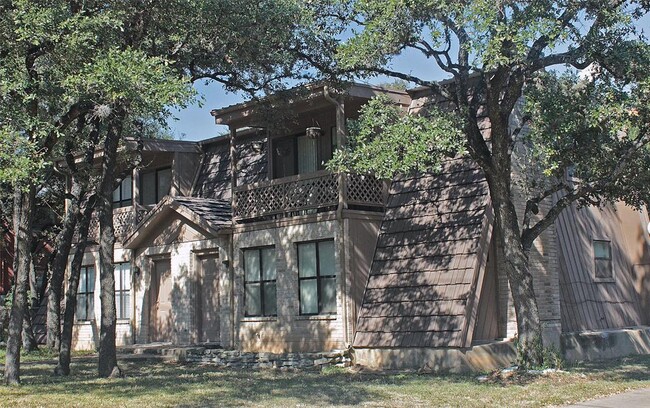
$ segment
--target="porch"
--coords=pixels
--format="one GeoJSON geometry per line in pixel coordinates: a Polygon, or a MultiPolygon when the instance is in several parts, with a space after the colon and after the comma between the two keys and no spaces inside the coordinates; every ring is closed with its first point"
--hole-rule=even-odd
{"type": "Polygon", "coordinates": [[[236,222],[250,222],[258,220],[274,219],[347,208],[359,209],[379,212],[383,212],[388,192],[388,183],[371,176],[355,174],[334,173],[324,170],[308,174],[304,174],[235,187],[233,191],[233,215],[236,222]]]}

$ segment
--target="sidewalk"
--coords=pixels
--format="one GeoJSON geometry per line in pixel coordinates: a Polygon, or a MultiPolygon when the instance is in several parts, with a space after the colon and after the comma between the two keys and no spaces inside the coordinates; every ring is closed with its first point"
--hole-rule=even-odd
{"type": "Polygon", "coordinates": [[[600,399],[588,401],[573,405],[567,406],[565,408],[620,408],[622,407],[627,408],[650,407],[650,388],[642,389],[628,392],[600,399]]]}

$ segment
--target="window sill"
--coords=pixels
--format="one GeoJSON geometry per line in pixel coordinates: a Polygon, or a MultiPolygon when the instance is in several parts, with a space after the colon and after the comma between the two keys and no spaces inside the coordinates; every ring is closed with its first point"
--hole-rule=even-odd
{"type": "Polygon", "coordinates": [[[241,320],[242,323],[253,322],[273,322],[278,320],[277,316],[259,316],[255,317],[243,317],[241,320]]]}
{"type": "Polygon", "coordinates": [[[75,323],[73,324],[80,326],[88,326],[95,323],[95,320],[78,320],[80,321],[75,321],[75,323]]]}
{"type": "Polygon", "coordinates": [[[329,314],[327,315],[298,315],[295,320],[302,321],[329,321],[338,319],[336,314],[329,314]]]}
{"type": "Polygon", "coordinates": [[[593,278],[593,282],[596,283],[615,283],[615,279],[613,278],[593,278]]]}

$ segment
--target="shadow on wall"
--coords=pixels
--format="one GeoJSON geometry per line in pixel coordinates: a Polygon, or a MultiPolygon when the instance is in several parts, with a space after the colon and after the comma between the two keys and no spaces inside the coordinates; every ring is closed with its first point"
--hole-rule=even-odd
{"type": "Polygon", "coordinates": [[[578,209],[574,206],[566,209],[556,223],[560,242],[561,258],[561,292],[562,324],[564,332],[618,328],[640,325],[647,321],[644,317],[642,283],[645,279],[645,266],[637,267],[638,262],[647,262],[647,245],[639,233],[640,224],[638,214],[630,219],[631,209],[620,204],[608,205],[601,209],[593,207],[578,209]],[[603,240],[611,242],[612,266],[613,278],[597,281],[594,276],[593,240],[603,240]],[[639,245],[645,246],[640,251],[639,245]]]}
{"type": "MultiPolygon", "coordinates": [[[[449,160],[439,174],[419,173],[400,178],[393,183],[385,217],[383,222],[359,319],[355,347],[370,348],[419,348],[464,347],[472,323],[471,314],[475,308],[474,299],[480,274],[476,273],[478,264],[487,254],[488,249],[485,208],[488,202],[487,187],[483,174],[465,160],[449,160]]],[[[397,354],[384,356],[396,359],[402,358],[397,354]]]]}

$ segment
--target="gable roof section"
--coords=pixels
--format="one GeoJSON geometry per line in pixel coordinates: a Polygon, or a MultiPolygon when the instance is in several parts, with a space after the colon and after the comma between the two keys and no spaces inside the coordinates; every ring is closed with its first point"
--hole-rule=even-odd
{"type": "Polygon", "coordinates": [[[223,232],[232,225],[232,210],[229,202],[222,200],[208,199],[204,198],[176,196],[177,197],[167,196],[146,215],[130,236],[125,239],[124,244],[124,248],[137,248],[160,224],[165,222],[169,217],[170,212],[174,211],[194,224],[209,235],[216,235],[223,232]]]}
{"type": "Polygon", "coordinates": [[[394,180],[392,186],[359,316],[354,346],[360,348],[416,347],[470,347],[492,229],[492,214],[485,177],[476,164],[466,159],[454,159],[445,163],[440,174],[422,173],[394,180]]]}

